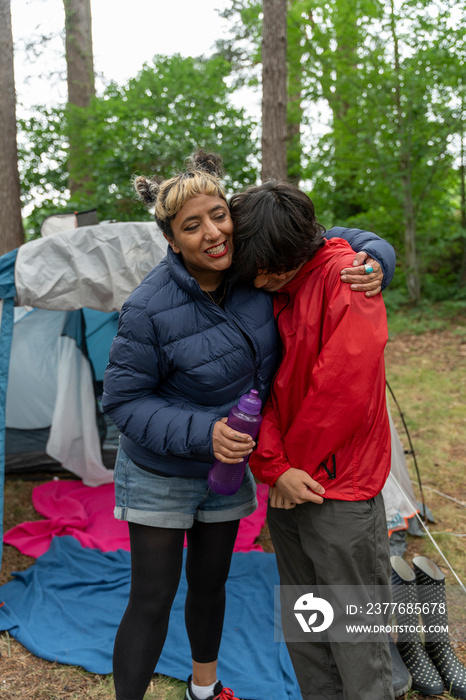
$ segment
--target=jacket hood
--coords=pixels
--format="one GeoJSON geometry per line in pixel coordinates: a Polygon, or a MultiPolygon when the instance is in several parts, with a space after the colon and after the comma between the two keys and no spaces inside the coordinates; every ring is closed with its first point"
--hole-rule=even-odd
{"type": "MultiPolygon", "coordinates": [[[[174,252],[168,244],[166,258],[169,271],[178,286],[195,298],[204,299],[204,294],[197,280],[189,273],[184,265],[182,255],[174,252]]],[[[228,290],[230,286],[231,273],[229,268],[224,273],[225,278],[228,290]]]]}

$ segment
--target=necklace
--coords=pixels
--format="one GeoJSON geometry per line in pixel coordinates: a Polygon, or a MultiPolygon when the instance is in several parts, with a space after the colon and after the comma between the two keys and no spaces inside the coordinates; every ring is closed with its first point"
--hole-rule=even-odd
{"type": "Polygon", "coordinates": [[[212,293],[207,290],[202,290],[204,294],[208,296],[211,301],[218,306],[221,306],[225,298],[226,294],[226,282],[224,278],[222,282],[217,289],[212,291],[212,293]]]}

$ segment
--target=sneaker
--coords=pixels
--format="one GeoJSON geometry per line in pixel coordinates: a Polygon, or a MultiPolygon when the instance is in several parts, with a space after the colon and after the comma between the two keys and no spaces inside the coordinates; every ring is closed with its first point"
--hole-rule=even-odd
{"type": "MultiPolygon", "coordinates": [[[[209,696],[207,700],[239,700],[234,694],[230,688],[224,688],[221,682],[217,681],[213,691],[213,695],[209,696]]],[[[196,696],[192,689],[192,675],[188,679],[188,686],[186,690],[185,699],[183,700],[199,700],[198,696],[196,696]]]]}

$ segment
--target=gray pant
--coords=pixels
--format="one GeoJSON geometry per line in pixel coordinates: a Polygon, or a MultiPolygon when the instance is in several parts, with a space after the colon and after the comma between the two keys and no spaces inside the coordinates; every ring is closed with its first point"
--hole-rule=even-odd
{"type": "MultiPolygon", "coordinates": [[[[320,505],[309,503],[301,504],[290,510],[268,508],[267,518],[277,558],[281,585],[361,586],[365,585],[388,586],[390,578],[389,546],[385,511],[382,494],[367,501],[348,501],[326,500],[320,505]]],[[[377,642],[358,643],[344,642],[288,642],[287,646],[300,687],[303,700],[394,700],[388,639],[377,642]]]]}

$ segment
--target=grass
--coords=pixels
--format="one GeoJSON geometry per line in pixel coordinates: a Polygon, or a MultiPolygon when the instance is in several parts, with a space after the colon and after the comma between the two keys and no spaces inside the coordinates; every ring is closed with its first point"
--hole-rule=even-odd
{"type": "MultiPolygon", "coordinates": [[[[465,538],[455,536],[466,533],[466,509],[434,491],[438,491],[465,503],[466,499],[464,474],[466,459],[466,414],[464,404],[464,388],[466,384],[466,322],[464,316],[460,318],[450,304],[425,311],[389,315],[390,338],[386,351],[387,378],[401,408],[411,436],[425,490],[426,503],[435,516],[436,523],[429,526],[435,541],[462,581],[466,583],[466,558],[464,554],[465,538]]],[[[112,676],[99,676],[77,668],[51,663],[34,657],[5,632],[0,637],[0,700],[82,700],[108,700],[114,697],[112,676]]],[[[8,498],[5,504],[5,527],[38,517],[30,503],[31,483],[7,482],[8,498]],[[19,503],[17,499],[25,494],[28,498],[19,503]]],[[[156,675],[144,700],[183,700],[185,683],[156,675]]],[[[407,562],[415,555],[424,555],[434,560],[445,573],[448,583],[454,583],[454,577],[428,537],[408,537],[407,562]]],[[[455,616],[455,626],[451,635],[458,657],[466,663],[465,614],[455,616]]],[[[403,427],[395,405],[391,401],[391,411],[404,447],[408,447],[403,427]]],[[[21,563],[11,563],[10,570],[28,567],[32,561],[24,557],[21,563]]],[[[408,455],[407,461],[412,480],[416,480],[413,461],[408,455]]],[[[405,696],[411,700],[421,700],[422,696],[414,691],[405,696]]],[[[415,495],[420,498],[419,488],[414,484],[415,495]]],[[[441,697],[447,700],[452,697],[446,692],[441,697]]],[[[6,560],[15,554],[9,551],[6,560]]]]}
{"type": "MultiPolygon", "coordinates": [[[[386,354],[386,366],[387,378],[400,406],[412,440],[423,484],[426,501],[437,521],[430,529],[434,532],[447,533],[435,535],[435,540],[464,582],[466,581],[466,566],[464,554],[465,539],[457,536],[466,533],[465,508],[429,489],[434,489],[465,503],[466,499],[465,486],[466,438],[466,414],[464,400],[464,388],[466,384],[466,325],[456,320],[445,325],[441,331],[430,332],[419,335],[393,334],[388,344],[386,354]]],[[[404,446],[408,447],[406,435],[396,408],[391,401],[392,415],[404,446]]],[[[422,544],[423,555],[433,556],[437,554],[435,546],[427,539],[422,544]]],[[[408,466],[412,479],[416,481],[413,459],[407,456],[408,466]]],[[[417,484],[413,486],[416,494],[420,500],[420,492],[417,484]]],[[[413,546],[419,547],[421,543],[417,541],[413,546]]]]}
{"type": "MultiPolygon", "coordinates": [[[[389,329],[392,334],[407,333],[417,335],[433,331],[440,332],[444,330],[450,331],[452,325],[456,325],[460,318],[466,316],[466,300],[454,300],[435,303],[423,302],[418,306],[414,307],[404,306],[402,311],[396,311],[396,305],[390,303],[391,291],[387,289],[385,299],[388,313],[389,329]]],[[[459,333],[464,337],[466,333],[465,325],[461,323],[459,333]]]]}
{"type": "MultiPolygon", "coordinates": [[[[0,699],[5,700],[73,700],[108,700],[114,697],[112,675],[103,676],[86,672],[82,668],[51,663],[35,657],[28,652],[7,633],[1,633],[0,638],[0,699]]],[[[144,700],[183,700],[186,684],[164,676],[154,676],[144,700]]]]}
{"type": "MultiPolygon", "coordinates": [[[[433,514],[436,522],[429,525],[429,530],[441,553],[428,537],[407,537],[406,561],[417,555],[426,556],[436,562],[445,574],[447,584],[456,586],[457,582],[445,559],[466,586],[466,559],[464,555],[466,528],[466,496],[465,475],[466,453],[466,412],[464,400],[464,388],[466,384],[466,318],[451,315],[448,308],[441,307],[424,316],[420,313],[400,316],[389,314],[389,341],[386,351],[386,367],[387,379],[394,393],[409,431],[421,477],[426,504],[433,514]],[[464,505],[449,500],[446,496],[452,497],[464,505]]],[[[450,605],[450,636],[456,652],[462,662],[466,663],[465,595],[460,592],[454,608],[450,605]]],[[[390,399],[391,412],[405,450],[410,447],[397,406],[390,399]]],[[[413,458],[408,455],[407,462],[416,498],[421,499],[413,458]]],[[[411,700],[417,700],[424,697],[413,691],[406,696],[411,700]]],[[[441,698],[451,698],[450,693],[444,693],[441,698]]]]}

